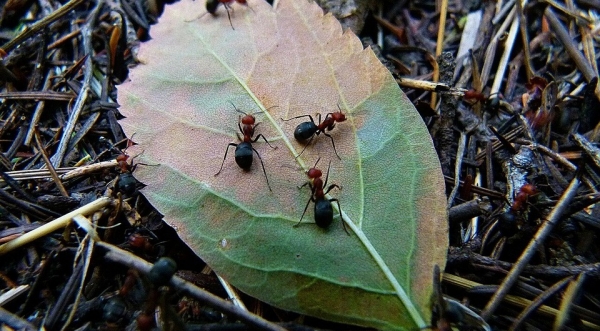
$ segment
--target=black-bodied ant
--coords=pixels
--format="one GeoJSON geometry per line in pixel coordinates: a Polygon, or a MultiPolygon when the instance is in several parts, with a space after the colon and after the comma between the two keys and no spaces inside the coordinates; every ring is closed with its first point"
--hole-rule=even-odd
{"type": "Polygon", "coordinates": [[[116,159],[121,173],[118,177],[118,181],[117,186],[118,190],[129,196],[135,193],[137,184],[137,182],[132,173],[135,169],[137,164],[132,163],[136,156],[131,159],[131,163],[128,163],[129,155],[123,153],[118,155],[116,159]]]}
{"type": "MultiPolygon", "coordinates": [[[[220,4],[223,4],[227,12],[228,18],[231,26],[233,30],[235,30],[231,22],[230,9],[233,11],[232,7],[231,9],[231,4],[235,2],[239,3],[239,4],[247,6],[249,8],[246,0],[207,0],[206,4],[206,8],[207,12],[214,16],[216,16],[216,12],[220,4]]],[[[201,18],[204,14],[200,16],[201,18]]]]}
{"type": "Polygon", "coordinates": [[[257,150],[252,147],[252,143],[255,143],[261,136],[265,142],[272,148],[275,149],[266,139],[263,134],[258,134],[254,140],[252,140],[256,126],[260,123],[256,123],[255,117],[251,114],[247,114],[239,110],[232,104],[236,111],[244,115],[244,116],[239,119],[238,123],[238,127],[243,136],[243,140],[238,134],[238,139],[242,140],[242,142],[238,144],[233,143],[229,143],[226,150],[220,170],[213,176],[217,176],[221,172],[230,146],[235,146],[235,160],[239,167],[247,171],[251,168],[253,161],[253,151],[257,155],[261,163],[262,167],[267,183],[269,190],[272,191],[268,179],[262,158],[261,157],[257,150]],[[242,125],[240,125],[240,121],[242,125]]]}
{"type": "Polygon", "coordinates": [[[342,189],[341,187],[335,184],[329,186],[325,192],[324,188],[327,184],[331,161],[329,163],[328,169],[325,181],[324,183],[322,179],[322,171],[316,168],[316,166],[320,159],[320,158],[316,161],[315,165],[306,172],[309,180],[301,186],[299,188],[309,185],[311,192],[311,196],[307,202],[299,222],[294,226],[296,227],[300,225],[309,205],[311,201],[314,202],[314,213],[315,223],[320,227],[325,229],[329,227],[333,220],[333,213],[332,202],[337,202],[341,222],[346,233],[349,234],[346,228],[346,226],[342,218],[341,209],[338,199],[326,199],[324,196],[334,188],[342,189]]]}
{"type": "Polygon", "coordinates": [[[310,118],[310,122],[304,122],[299,124],[294,131],[294,136],[297,141],[302,142],[308,141],[302,151],[295,157],[299,157],[310,143],[315,135],[323,134],[331,139],[335,154],[341,161],[341,157],[338,155],[333,138],[333,137],[325,131],[330,131],[334,128],[336,123],[342,122],[346,120],[346,116],[342,112],[338,104],[339,112],[335,112],[326,114],[325,118],[321,123],[321,114],[318,114],[319,124],[315,124],[314,120],[311,115],[303,115],[285,119],[281,118],[281,120],[286,121],[299,118],[306,117],[310,118]]]}
{"type": "Polygon", "coordinates": [[[119,169],[121,173],[118,177],[118,181],[116,186],[119,191],[129,196],[134,194],[138,185],[137,181],[134,177],[132,173],[134,172],[138,165],[153,166],[157,166],[143,163],[134,163],[135,158],[142,154],[135,155],[131,158],[124,152],[123,152],[117,156],[116,159],[119,169]]]}

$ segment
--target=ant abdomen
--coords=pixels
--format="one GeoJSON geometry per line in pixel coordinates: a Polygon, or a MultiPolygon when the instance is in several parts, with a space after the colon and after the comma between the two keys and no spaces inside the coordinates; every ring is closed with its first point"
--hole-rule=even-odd
{"type": "Polygon", "coordinates": [[[213,15],[215,15],[216,11],[218,7],[221,2],[218,0],[209,0],[206,2],[206,6],[207,12],[213,15]]]}
{"type": "Polygon", "coordinates": [[[319,227],[324,228],[328,228],[332,222],[333,218],[333,210],[332,205],[330,201],[323,198],[319,199],[315,203],[314,208],[315,222],[319,227]]]}
{"type": "Polygon", "coordinates": [[[300,124],[299,124],[296,128],[294,132],[294,138],[298,141],[302,142],[308,140],[313,137],[313,136],[317,130],[317,126],[312,122],[305,122],[300,124]]]}
{"type": "Polygon", "coordinates": [[[241,142],[237,147],[235,151],[235,160],[239,167],[245,170],[249,170],[253,162],[253,150],[251,144],[246,142],[241,142]]]}

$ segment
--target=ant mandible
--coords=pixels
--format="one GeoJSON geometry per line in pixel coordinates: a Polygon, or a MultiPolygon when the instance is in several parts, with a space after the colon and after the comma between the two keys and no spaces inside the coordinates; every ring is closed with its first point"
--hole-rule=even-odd
{"type": "Polygon", "coordinates": [[[310,143],[315,135],[323,134],[331,139],[335,154],[341,161],[341,157],[338,155],[333,138],[330,134],[329,134],[324,131],[330,131],[334,128],[336,123],[342,122],[346,120],[346,116],[342,112],[338,104],[339,112],[335,112],[326,114],[325,118],[321,123],[321,114],[318,114],[319,124],[315,124],[314,120],[311,115],[302,115],[286,119],[280,118],[284,121],[305,117],[309,117],[310,122],[303,122],[296,127],[294,134],[295,139],[300,142],[308,141],[302,151],[295,157],[299,157],[310,143]]]}
{"type": "MultiPolygon", "coordinates": [[[[230,14],[230,9],[233,10],[230,5],[234,2],[236,2],[242,5],[248,6],[247,1],[245,0],[207,0],[206,4],[206,8],[207,12],[214,16],[216,16],[216,12],[220,4],[223,4],[227,12],[228,18],[231,26],[233,30],[235,30],[232,24],[230,14]]],[[[204,14],[200,16],[202,17],[204,14]]]]}
{"type": "Polygon", "coordinates": [[[332,201],[337,203],[341,221],[345,232],[349,235],[342,217],[340,204],[338,199],[326,199],[324,196],[334,188],[342,189],[341,187],[335,184],[329,186],[325,192],[323,189],[327,184],[331,161],[329,163],[328,169],[325,181],[324,183],[322,179],[322,171],[316,168],[316,166],[320,159],[320,158],[316,161],[315,165],[306,172],[309,180],[301,186],[299,188],[309,185],[311,192],[311,196],[307,202],[299,222],[294,226],[296,227],[300,225],[309,205],[311,201],[314,202],[314,213],[315,223],[320,227],[325,229],[329,227],[333,220],[333,214],[332,201]]]}
{"type": "Polygon", "coordinates": [[[276,149],[266,139],[263,134],[256,135],[256,139],[252,140],[256,127],[260,123],[256,123],[255,117],[251,114],[247,114],[241,111],[232,103],[232,105],[236,111],[244,115],[243,118],[241,115],[238,123],[238,127],[243,136],[243,140],[238,134],[238,139],[242,140],[242,142],[238,144],[233,143],[229,143],[226,150],[220,170],[213,176],[217,176],[222,171],[225,160],[230,146],[235,146],[235,160],[239,167],[247,171],[250,169],[253,161],[253,151],[257,155],[261,163],[262,167],[267,183],[269,190],[272,191],[268,179],[262,158],[256,149],[251,144],[256,142],[261,137],[271,148],[276,149]],[[242,125],[240,125],[240,121],[242,125]]]}

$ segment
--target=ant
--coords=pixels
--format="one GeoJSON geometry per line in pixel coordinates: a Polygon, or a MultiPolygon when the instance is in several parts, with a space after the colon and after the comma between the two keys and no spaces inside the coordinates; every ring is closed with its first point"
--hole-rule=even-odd
{"type": "Polygon", "coordinates": [[[479,102],[483,102],[487,100],[487,97],[481,92],[476,91],[475,89],[471,89],[464,92],[464,99],[471,100],[475,100],[479,102]]]}
{"type": "Polygon", "coordinates": [[[116,159],[120,172],[118,179],[117,187],[119,191],[125,193],[126,195],[130,195],[134,194],[137,186],[137,181],[132,174],[135,170],[138,164],[149,165],[142,163],[135,164],[133,162],[138,155],[132,157],[130,163],[126,162],[129,160],[129,156],[124,152],[116,157],[116,159]]]}
{"type": "Polygon", "coordinates": [[[311,115],[302,115],[286,119],[280,118],[284,121],[305,117],[309,117],[310,121],[301,123],[297,126],[294,132],[294,136],[297,141],[302,142],[308,140],[304,148],[296,158],[302,154],[315,135],[323,134],[331,139],[335,154],[341,161],[341,157],[338,155],[333,138],[330,134],[329,134],[324,131],[330,131],[334,128],[336,123],[343,122],[346,120],[346,115],[342,113],[341,109],[338,104],[339,112],[335,112],[326,114],[325,118],[321,123],[321,114],[318,114],[319,124],[315,124],[314,120],[311,115]]]}
{"type": "Polygon", "coordinates": [[[252,140],[254,135],[255,129],[258,124],[253,114],[247,114],[241,111],[232,103],[232,105],[236,111],[245,115],[238,120],[238,127],[243,136],[243,140],[238,134],[238,139],[242,140],[242,142],[238,144],[233,143],[229,143],[226,150],[220,170],[213,176],[217,176],[221,172],[230,146],[235,146],[235,160],[239,167],[247,171],[250,169],[253,161],[253,156],[252,152],[256,153],[261,163],[264,174],[270,191],[272,191],[268,179],[262,158],[256,149],[251,144],[256,142],[261,137],[271,148],[276,149],[266,139],[263,134],[258,134],[254,140],[252,140]],[[242,125],[240,125],[240,121],[242,125]]]}
{"type": "Polygon", "coordinates": [[[320,227],[326,229],[332,223],[333,217],[333,211],[331,203],[336,202],[337,203],[340,216],[344,230],[349,235],[342,217],[340,204],[338,199],[326,199],[324,196],[334,188],[337,188],[341,190],[341,187],[335,184],[329,186],[325,192],[323,189],[327,184],[331,161],[329,163],[325,182],[322,181],[322,171],[316,168],[320,158],[316,161],[315,165],[306,172],[309,180],[301,186],[299,188],[309,185],[311,192],[311,196],[307,202],[299,222],[295,226],[295,227],[299,226],[307,210],[308,206],[311,201],[314,202],[314,213],[315,223],[320,227]]]}
{"type": "Polygon", "coordinates": [[[513,205],[511,206],[511,210],[515,212],[523,210],[527,201],[530,196],[534,195],[538,192],[537,191],[536,187],[532,184],[524,184],[519,190],[515,197],[513,205]]]}
{"type": "MultiPolygon", "coordinates": [[[[232,24],[230,14],[230,8],[233,12],[233,8],[231,8],[232,3],[236,2],[249,8],[246,0],[207,0],[206,4],[206,8],[207,12],[214,16],[216,16],[216,12],[220,4],[223,4],[227,12],[228,18],[231,26],[233,30],[235,30],[232,24]]],[[[207,13],[203,14],[199,17],[199,18],[206,14],[207,13]]]]}

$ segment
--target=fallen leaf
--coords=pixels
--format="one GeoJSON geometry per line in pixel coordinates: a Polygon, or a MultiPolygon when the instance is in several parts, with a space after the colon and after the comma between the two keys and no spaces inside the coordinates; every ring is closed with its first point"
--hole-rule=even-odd
{"type": "Polygon", "coordinates": [[[153,40],[142,45],[139,56],[143,64],[131,71],[130,80],[119,88],[123,129],[139,144],[127,150],[131,154],[143,152],[140,162],[159,166],[138,166],[134,175],[148,186],[142,192],[188,245],[221,276],[246,293],[275,306],[329,320],[384,329],[412,329],[424,327],[429,323],[433,265],[444,267],[448,243],[444,185],[439,163],[426,127],[389,72],[381,64],[370,49],[364,49],[355,34],[342,32],[338,22],[315,5],[302,0],[282,0],[272,7],[262,1],[248,1],[250,9],[234,2],[230,26],[224,6],[218,8],[216,17],[207,15],[197,18],[205,10],[200,2],[184,1],[167,7],[158,24],[152,28],[153,40]],[[305,172],[319,158],[324,177],[330,160],[329,184],[336,183],[344,189],[330,191],[330,197],[338,199],[352,235],[345,234],[338,215],[327,231],[315,226],[311,204],[300,226],[295,228],[310,196],[309,188],[298,189],[307,179],[305,172]],[[248,173],[235,164],[231,146],[221,173],[216,177],[228,143],[237,143],[239,115],[232,105],[257,117],[256,135],[263,134],[276,149],[271,149],[262,139],[252,145],[261,154],[273,192],[269,191],[258,157],[248,173]],[[339,124],[330,132],[341,159],[336,158],[329,137],[316,136],[300,157],[294,158],[305,146],[294,141],[293,130],[306,119],[280,120],[302,115],[337,111],[338,104],[349,119],[339,124]]]}

